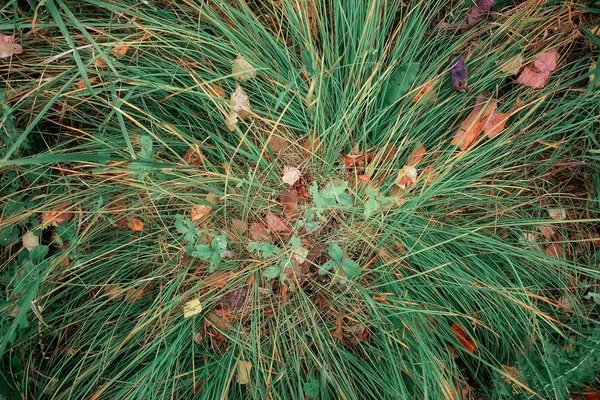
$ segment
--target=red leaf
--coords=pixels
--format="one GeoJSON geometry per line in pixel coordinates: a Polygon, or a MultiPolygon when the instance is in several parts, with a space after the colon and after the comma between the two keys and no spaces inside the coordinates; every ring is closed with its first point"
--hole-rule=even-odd
{"type": "Polygon", "coordinates": [[[459,325],[455,323],[451,324],[451,328],[455,335],[459,341],[465,348],[468,352],[473,353],[476,347],[475,343],[471,337],[469,337],[459,325]]]}
{"type": "Polygon", "coordinates": [[[53,226],[56,226],[71,219],[73,216],[72,212],[65,210],[70,206],[66,203],[63,203],[44,213],[43,220],[45,224],[49,223],[53,226]]]}

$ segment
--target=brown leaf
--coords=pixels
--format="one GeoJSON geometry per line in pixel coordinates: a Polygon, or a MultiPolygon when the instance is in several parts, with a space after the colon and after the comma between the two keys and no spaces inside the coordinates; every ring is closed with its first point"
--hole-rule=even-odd
{"type": "Polygon", "coordinates": [[[21,54],[23,51],[22,46],[14,43],[14,36],[9,36],[0,34],[0,58],[7,58],[17,54],[21,54]]]}
{"type": "MultiPolygon", "coordinates": [[[[83,79],[79,79],[76,84],[77,88],[80,89],[85,89],[86,87],[85,82],[83,79]]],[[[98,78],[94,77],[92,78],[90,78],[89,81],[90,85],[91,85],[95,84],[98,80],[98,78]]]]}
{"type": "Polygon", "coordinates": [[[210,287],[221,288],[225,286],[227,284],[230,273],[228,272],[215,272],[207,278],[205,279],[204,283],[205,285],[210,287]]]}
{"type": "Polygon", "coordinates": [[[233,131],[237,128],[238,118],[244,118],[250,114],[250,107],[249,98],[245,92],[239,84],[240,83],[236,83],[236,89],[230,96],[230,106],[231,110],[225,122],[227,126],[230,131],[233,131]]]}
{"type": "Polygon", "coordinates": [[[124,56],[127,52],[129,48],[129,46],[127,45],[121,44],[123,45],[118,45],[114,47],[111,51],[111,54],[116,58],[120,58],[124,56]]]}
{"type": "Polygon", "coordinates": [[[550,241],[556,234],[556,230],[553,228],[549,226],[541,225],[543,226],[538,226],[537,228],[543,236],[544,236],[546,240],[550,241]]]}
{"type": "Polygon", "coordinates": [[[413,183],[417,180],[417,169],[413,166],[405,165],[398,173],[398,175],[394,182],[398,186],[402,189],[406,188],[409,185],[413,183]]]}
{"type": "Polygon", "coordinates": [[[494,111],[496,107],[496,101],[492,100],[491,99],[484,110],[483,107],[486,101],[483,96],[478,96],[476,105],[472,111],[461,124],[451,143],[453,145],[458,145],[461,150],[463,151],[469,148],[474,142],[482,131],[484,124],[494,111]]]}
{"type": "Polygon", "coordinates": [[[121,228],[124,228],[129,229],[133,231],[142,231],[143,229],[143,224],[141,220],[137,218],[129,216],[122,218],[117,221],[117,226],[121,228]]]}
{"type": "Polygon", "coordinates": [[[423,159],[427,153],[426,149],[422,144],[421,146],[414,150],[412,154],[409,157],[406,164],[413,167],[419,164],[423,159]]]}
{"type": "Polygon", "coordinates": [[[125,301],[129,303],[132,303],[140,300],[144,298],[147,293],[151,292],[153,288],[151,284],[142,288],[131,288],[126,291],[125,296],[125,301]]]}
{"type": "Polygon", "coordinates": [[[561,244],[557,243],[553,243],[546,248],[545,253],[547,255],[551,257],[560,258],[558,259],[562,258],[563,249],[562,248],[561,244]]]}
{"type": "Polygon", "coordinates": [[[205,205],[200,205],[192,207],[191,212],[191,221],[194,222],[201,219],[202,218],[207,215],[212,211],[212,207],[205,205]]]}
{"type": "Polygon", "coordinates": [[[493,139],[501,133],[504,128],[507,121],[511,114],[497,113],[493,113],[482,126],[483,131],[489,139],[493,139]]]}
{"type": "Polygon", "coordinates": [[[553,50],[548,52],[540,53],[533,62],[524,68],[516,82],[535,89],[540,89],[545,87],[548,81],[551,72],[556,69],[556,65],[558,54],[553,50]]]}
{"type": "Polygon", "coordinates": [[[299,199],[298,194],[296,190],[292,188],[288,188],[283,191],[280,197],[280,202],[284,209],[284,215],[289,218],[297,214],[298,212],[298,207],[299,199]]]}
{"type": "Polygon", "coordinates": [[[202,165],[204,161],[205,157],[202,153],[201,149],[197,148],[190,147],[186,153],[185,154],[183,158],[186,163],[190,165],[202,165]]]}
{"type": "Polygon", "coordinates": [[[285,151],[290,145],[290,142],[285,139],[281,137],[276,135],[273,135],[269,137],[267,144],[270,148],[273,153],[273,154],[278,155],[285,151]]]}
{"type": "Polygon", "coordinates": [[[466,19],[467,26],[473,26],[478,22],[484,19],[489,15],[495,0],[477,0],[475,4],[470,8],[467,14],[466,19]]]}
{"type": "Polygon", "coordinates": [[[209,85],[208,83],[205,87],[208,93],[209,94],[214,97],[222,98],[226,98],[226,94],[225,92],[220,86],[216,85],[209,85]]]}
{"type": "Polygon", "coordinates": [[[56,226],[69,220],[74,216],[73,212],[65,210],[69,207],[69,203],[63,203],[50,210],[45,212],[43,216],[43,221],[45,225],[49,223],[53,226],[56,226]]]}
{"type": "Polygon", "coordinates": [[[270,242],[272,238],[268,230],[260,223],[252,223],[249,228],[249,234],[250,238],[254,241],[259,242],[265,241],[266,242],[270,242]]]}
{"type": "Polygon", "coordinates": [[[243,221],[236,218],[232,218],[232,221],[233,229],[240,234],[246,233],[245,232],[247,228],[247,223],[243,221]]]}
{"type": "Polygon", "coordinates": [[[266,215],[266,220],[267,226],[271,232],[290,233],[291,229],[289,225],[279,217],[274,214],[268,211],[266,215]]]}
{"type": "Polygon", "coordinates": [[[119,285],[106,285],[102,288],[107,298],[115,302],[121,301],[123,298],[123,288],[119,285]]]}
{"type": "Polygon", "coordinates": [[[358,167],[362,167],[373,160],[374,154],[367,153],[363,154],[356,155],[352,154],[344,156],[344,164],[346,168],[350,169],[358,167]]]}
{"type": "Polygon", "coordinates": [[[313,132],[313,134],[307,137],[303,144],[303,154],[304,158],[309,158],[315,155],[316,150],[319,146],[319,144],[318,137],[313,132]]]}
{"type": "Polygon", "coordinates": [[[459,341],[465,348],[468,352],[473,353],[475,349],[476,345],[472,338],[467,335],[462,328],[462,327],[455,323],[451,324],[451,328],[456,337],[459,341]]]}

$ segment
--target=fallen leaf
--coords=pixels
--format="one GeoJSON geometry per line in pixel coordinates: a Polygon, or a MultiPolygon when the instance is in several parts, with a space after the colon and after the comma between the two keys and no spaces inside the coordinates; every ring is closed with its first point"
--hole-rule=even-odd
{"type": "Polygon", "coordinates": [[[143,229],[143,224],[141,220],[137,218],[129,216],[122,218],[117,221],[117,226],[121,228],[124,228],[129,229],[133,231],[142,231],[143,229]]]}
{"type": "Polygon", "coordinates": [[[273,153],[273,154],[278,155],[285,151],[288,147],[289,147],[290,143],[289,141],[281,137],[276,135],[273,135],[269,137],[267,144],[273,153]]]}
{"type": "Polygon", "coordinates": [[[453,88],[458,92],[463,93],[468,90],[468,72],[467,68],[465,64],[465,55],[452,55],[450,60],[451,68],[451,83],[453,88]]]}
{"type": "Polygon", "coordinates": [[[413,102],[417,103],[423,100],[435,101],[437,94],[433,86],[434,82],[435,81],[431,80],[422,85],[413,98],[413,102]]]}
{"type": "Polygon", "coordinates": [[[557,304],[558,307],[565,310],[572,310],[573,306],[571,302],[568,297],[564,296],[560,296],[558,299],[557,304]]]}
{"type": "Polygon", "coordinates": [[[17,54],[21,54],[23,51],[21,45],[14,43],[14,36],[9,36],[0,34],[0,58],[7,58],[17,54]]]}
{"type": "Polygon", "coordinates": [[[466,17],[466,22],[469,27],[474,25],[478,22],[488,17],[494,3],[494,0],[477,0],[476,2],[469,10],[466,17]]]}
{"type": "Polygon", "coordinates": [[[464,121],[461,124],[451,143],[453,145],[458,145],[461,150],[463,151],[469,148],[483,130],[483,125],[493,113],[497,105],[495,100],[485,100],[484,95],[478,95],[476,104],[474,108],[464,121]],[[487,101],[487,105],[485,109],[483,108],[483,107],[487,101]]]}
{"type": "Polygon", "coordinates": [[[412,154],[409,157],[406,164],[414,167],[420,163],[423,159],[427,153],[426,149],[425,147],[421,145],[421,146],[414,150],[412,154]]]}
{"type": "Polygon", "coordinates": [[[367,163],[371,162],[374,156],[373,154],[361,154],[357,155],[352,154],[344,156],[344,162],[345,168],[350,169],[358,167],[363,167],[367,163]]]}
{"type": "Polygon", "coordinates": [[[417,77],[420,65],[418,62],[410,62],[399,65],[389,78],[387,90],[384,101],[385,107],[392,104],[409,92],[417,77]]]}
{"type": "Polygon", "coordinates": [[[127,45],[121,44],[123,45],[118,45],[114,47],[111,51],[111,54],[116,58],[120,58],[124,56],[127,52],[129,48],[129,46],[127,45]]]}
{"type": "Polygon", "coordinates": [[[123,299],[123,288],[119,285],[106,285],[102,288],[105,294],[108,299],[115,302],[120,301],[123,299]]]}
{"type": "Polygon", "coordinates": [[[250,381],[250,374],[252,366],[252,363],[251,363],[247,361],[243,361],[239,360],[237,366],[237,371],[236,378],[239,384],[241,385],[248,384],[250,381]]]}
{"type": "Polygon", "coordinates": [[[299,170],[297,168],[293,167],[285,167],[283,172],[282,181],[282,182],[292,186],[301,178],[301,174],[299,170]]]}
{"type": "Polygon", "coordinates": [[[226,120],[226,124],[230,131],[232,131],[236,129],[238,121],[238,118],[244,118],[249,115],[250,111],[250,105],[248,96],[239,84],[240,83],[236,83],[236,89],[230,96],[230,108],[231,110],[226,120]]]}
{"type": "Polygon", "coordinates": [[[246,231],[247,227],[247,223],[243,221],[236,218],[232,218],[232,223],[234,230],[240,234],[242,234],[246,231]]]}
{"type": "Polygon", "coordinates": [[[535,89],[540,89],[545,87],[548,81],[551,72],[556,69],[557,55],[556,51],[553,50],[549,52],[540,53],[533,62],[524,68],[516,82],[535,89]]]}
{"type": "Polygon", "coordinates": [[[232,75],[238,79],[242,81],[247,81],[255,77],[256,77],[257,73],[253,66],[248,62],[241,56],[239,56],[233,61],[232,70],[232,75]]]}
{"type": "Polygon", "coordinates": [[[271,242],[271,236],[268,230],[260,223],[252,223],[249,228],[249,235],[252,240],[258,242],[271,242]]]}
{"type": "Polygon", "coordinates": [[[140,288],[131,288],[126,291],[125,296],[125,301],[129,303],[132,303],[140,300],[144,298],[144,295],[150,292],[153,288],[151,285],[140,288]]]}
{"type": "Polygon", "coordinates": [[[556,208],[552,209],[548,209],[548,213],[551,219],[558,221],[561,221],[566,220],[567,217],[566,210],[562,208],[556,208]]]}
{"type": "Polygon", "coordinates": [[[228,282],[229,272],[216,272],[214,273],[204,280],[204,284],[209,287],[221,288],[225,286],[228,282]]]}
{"type": "Polygon", "coordinates": [[[195,299],[185,303],[184,308],[184,318],[188,318],[202,312],[202,306],[199,299],[195,299]]]}
{"type": "Polygon", "coordinates": [[[550,241],[555,236],[556,232],[557,231],[553,228],[548,226],[543,225],[545,226],[538,226],[537,228],[540,232],[545,238],[546,240],[550,241]]]}
{"type": "Polygon", "coordinates": [[[283,191],[280,197],[280,202],[284,209],[284,215],[289,218],[297,214],[298,212],[298,208],[299,198],[298,194],[296,190],[292,188],[288,188],[283,191]]]}
{"type": "Polygon", "coordinates": [[[563,252],[561,244],[557,243],[553,243],[546,248],[545,253],[547,255],[551,257],[558,258],[562,258],[562,254],[563,252]]]}
{"type": "Polygon", "coordinates": [[[308,249],[302,246],[301,247],[295,250],[294,251],[294,258],[297,262],[299,266],[300,265],[307,261],[307,257],[309,253],[308,249]]]}
{"type": "MultiPolygon", "coordinates": [[[[83,79],[79,79],[76,84],[77,88],[80,89],[85,89],[86,87],[85,81],[83,79]]],[[[98,80],[98,78],[92,77],[94,78],[90,78],[89,81],[90,85],[91,85],[95,84],[98,80]]]]}
{"type": "Polygon", "coordinates": [[[483,125],[482,129],[489,139],[492,139],[498,136],[503,130],[507,121],[511,114],[497,113],[492,113],[492,114],[483,125]]]}
{"type": "Polygon", "coordinates": [[[319,146],[318,136],[314,133],[313,134],[308,136],[304,142],[302,148],[303,146],[303,154],[304,158],[309,158],[316,154],[316,150],[319,146]]]}
{"type": "Polygon", "coordinates": [[[476,345],[472,338],[467,335],[462,328],[462,327],[455,323],[451,324],[451,328],[459,342],[463,345],[468,352],[473,353],[475,349],[476,345]]]}
{"type": "Polygon", "coordinates": [[[56,226],[69,220],[74,216],[73,212],[65,210],[70,206],[66,203],[63,203],[50,210],[45,212],[43,216],[43,221],[45,225],[49,223],[53,226],[56,226]]]}
{"type": "Polygon", "coordinates": [[[437,175],[438,174],[436,170],[434,170],[431,166],[427,166],[422,173],[422,176],[426,178],[425,181],[426,184],[432,183],[435,179],[437,175]]]}
{"type": "Polygon", "coordinates": [[[184,155],[183,159],[187,164],[192,165],[202,165],[204,161],[205,157],[202,153],[201,149],[197,148],[190,147],[186,153],[184,155]]]}
{"type": "Polygon", "coordinates": [[[415,182],[417,178],[417,169],[413,166],[405,165],[399,172],[397,177],[394,182],[398,186],[402,189],[406,188],[409,185],[415,182]]]}
{"type": "Polygon", "coordinates": [[[274,214],[270,212],[266,212],[266,220],[267,226],[271,232],[275,232],[288,233],[292,231],[289,225],[279,217],[274,214]]]}
{"type": "Polygon", "coordinates": [[[30,251],[34,248],[40,245],[40,241],[39,236],[36,236],[33,231],[28,231],[22,238],[22,244],[26,249],[30,251]]]}
{"type": "Polygon", "coordinates": [[[220,86],[216,85],[212,85],[206,84],[205,87],[210,95],[220,98],[226,98],[226,94],[225,92],[220,86]]]}
{"type": "Polygon", "coordinates": [[[202,218],[207,215],[212,211],[212,207],[205,205],[200,205],[192,207],[191,212],[191,221],[194,222],[201,219],[202,218]]]}
{"type": "Polygon", "coordinates": [[[503,72],[510,75],[514,75],[518,74],[522,67],[523,63],[523,54],[518,54],[507,61],[500,65],[499,69],[503,72]]]}

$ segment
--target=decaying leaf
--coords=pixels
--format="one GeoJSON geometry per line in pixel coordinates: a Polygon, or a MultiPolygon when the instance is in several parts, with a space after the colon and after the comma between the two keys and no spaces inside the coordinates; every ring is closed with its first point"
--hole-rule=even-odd
{"type": "Polygon", "coordinates": [[[236,218],[232,218],[232,221],[233,229],[240,234],[244,234],[247,229],[247,224],[246,222],[236,218]]]}
{"type": "Polygon", "coordinates": [[[39,236],[35,235],[33,231],[28,231],[22,238],[22,243],[23,247],[30,251],[34,248],[40,245],[40,241],[39,236]]]}
{"type": "Polygon", "coordinates": [[[514,75],[518,74],[522,67],[524,58],[522,54],[518,54],[507,61],[500,65],[499,69],[503,72],[510,75],[514,75]]]}
{"type": "Polygon", "coordinates": [[[453,323],[451,326],[451,328],[456,337],[459,341],[465,348],[468,352],[473,353],[476,346],[474,341],[471,337],[466,334],[460,325],[453,323]]]}
{"type": "Polygon", "coordinates": [[[567,219],[566,209],[562,208],[554,208],[552,209],[548,209],[548,213],[551,219],[558,221],[562,221],[567,219]]]}
{"type": "Polygon", "coordinates": [[[185,303],[184,308],[184,318],[188,318],[202,312],[202,306],[199,299],[195,299],[185,303]]]}
{"type": "Polygon", "coordinates": [[[420,88],[413,98],[413,102],[417,103],[423,100],[423,101],[427,100],[428,101],[433,101],[437,98],[437,94],[433,86],[435,81],[431,80],[421,86],[420,88]]]}
{"type": "Polygon", "coordinates": [[[509,118],[511,114],[498,113],[494,112],[486,121],[483,125],[482,128],[483,131],[490,140],[498,136],[504,129],[505,125],[509,118]]]}
{"type": "Polygon", "coordinates": [[[469,10],[466,17],[466,22],[469,27],[474,25],[478,22],[488,17],[494,4],[494,0],[477,0],[476,2],[469,10]]]}
{"type": "Polygon", "coordinates": [[[225,286],[227,284],[230,273],[228,272],[215,272],[207,278],[205,279],[204,284],[209,287],[221,288],[225,286]]]}
{"type": "Polygon", "coordinates": [[[230,108],[231,110],[225,122],[229,130],[232,131],[236,129],[238,121],[238,118],[244,118],[248,116],[250,112],[250,107],[249,98],[245,92],[239,84],[240,83],[236,83],[236,90],[231,94],[230,99],[230,108]]]}
{"type": "Polygon", "coordinates": [[[202,218],[207,215],[212,211],[212,207],[205,205],[200,205],[192,207],[191,212],[191,221],[194,222],[201,219],[202,218]]]}
{"type": "Polygon", "coordinates": [[[540,89],[545,87],[549,79],[550,73],[557,68],[556,66],[558,54],[553,50],[548,52],[540,53],[533,62],[524,68],[516,82],[535,89],[540,89]]]}
{"type": "Polygon", "coordinates": [[[298,212],[298,208],[299,198],[298,194],[296,190],[292,188],[288,188],[283,191],[280,197],[280,202],[284,209],[284,215],[288,218],[297,214],[298,212]]]}
{"type": "Polygon", "coordinates": [[[147,293],[151,292],[152,288],[153,289],[152,285],[148,285],[141,288],[131,288],[126,291],[125,296],[125,301],[129,303],[132,303],[143,299],[147,293]]]}
{"type": "Polygon", "coordinates": [[[568,297],[563,295],[558,298],[557,305],[560,308],[566,310],[572,310],[573,308],[573,306],[569,298],[568,297]]]}
{"type": "Polygon", "coordinates": [[[550,241],[556,235],[556,231],[554,228],[547,226],[544,225],[536,227],[545,238],[546,240],[550,241]]]}
{"type": "Polygon", "coordinates": [[[270,242],[272,238],[268,230],[260,223],[252,223],[249,228],[249,235],[252,240],[258,242],[270,242]]]}
{"type": "MultiPolygon", "coordinates": [[[[86,87],[85,81],[83,79],[79,79],[76,84],[77,88],[80,89],[85,89],[86,87]]],[[[90,85],[93,85],[98,82],[98,78],[94,77],[93,78],[89,78],[89,81],[90,85]]]]}
{"type": "Polygon", "coordinates": [[[109,300],[116,302],[121,301],[123,298],[123,288],[119,285],[105,285],[103,288],[104,293],[109,300]]]}
{"type": "Polygon", "coordinates": [[[417,166],[423,159],[427,153],[426,148],[422,145],[421,145],[413,151],[413,152],[409,157],[407,161],[407,165],[412,166],[417,166]]]}
{"type": "Polygon", "coordinates": [[[185,154],[183,158],[186,163],[190,165],[202,165],[204,161],[204,156],[200,148],[196,148],[190,147],[186,153],[185,154]]]}
{"type": "Polygon", "coordinates": [[[303,154],[304,158],[308,158],[307,159],[311,157],[316,153],[316,149],[319,147],[319,143],[318,136],[313,132],[312,134],[307,137],[303,143],[302,148],[303,146],[303,154]]]}
{"type": "Polygon", "coordinates": [[[547,255],[551,257],[558,258],[562,258],[563,251],[562,246],[560,243],[553,243],[546,248],[545,253],[547,255]]]}
{"type": "Polygon", "coordinates": [[[282,181],[282,182],[292,186],[301,178],[301,174],[299,170],[297,168],[293,167],[285,167],[283,172],[282,181]]]}
{"type": "Polygon", "coordinates": [[[250,381],[250,374],[252,366],[252,363],[251,363],[247,361],[243,361],[239,360],[237,366],[237,371],[236,378],[239,384],[241,385],[248,384],[250,381]]]}
{"type": "Polygon", "coordinates": [[[233,61],[232,70],[232,75],[238,79],[242,81],[247,81],[255,77],[256,77],[257,73],[253,66],[248,62],[241,56],[239,56],[233,61]]]}
{"type": "Polygon", "coordinates": [[[482,95],[478,95],[476,105],[472,111],[461,124],[451,143],[453,145],[458,145],[460,149],[464,151],[472,145],[482,131],[484,124],[492,114],[496,108],[497,105],[495,99],[488,100],[482,95]]]}
{"type": "Polygon", "coordinates": [[[277,135],[273,135],[269,137],[267,144],[273,153],[273,154],[278,155],[285,151],[288,147],[289,147],[290,143],[289,141],[277,135]]]}
{"type": "Polygon", "coordinates": [[[116,222],[118,227],[126,229],[129,229],[133,231],[142,231],[143,229],[143,224],[141,220],[137,218],[131,216],[127,216],[123,218],[121,218],[116,222]]]}
{"type": "Polygon", "coordinates": [[[74,216],[73,212],[65,210],[70,206],[66,203],[63,203],[50,210],[45,212],[43,216],[43,221],[45,225],[49,223],[53,226],[56,226],[69,220],[74,216]]]}
{"type": "Polygon", "coordinates": [[[394,182],[398,186],[402,189],[404,189],[409,185],[413,183],[417,180],[417,171],[415,167],[409,165],[405,165],[399,172],[397,177],[394,182]]]}
{"type": "Polygon", "coordinates": [[[129,46],[124,44],[120,45],[118,45],[114,47],[111,51],[111,54],[116,58],[120,58],[124,56],[127,52],[129,48],[129,46]]]}
{"type": "Polygon", "coordinates": [[[451,69],[451,83],[453,88],[458,92],[463,93],[468,90],[468,72],[467,68],[465,64],[465,59],[466,59],[464,55],[452,55],[450,59],[451,69]]]}
{"type": "Polygon", "coordinates": [[[266,220],[267,226],[271,232],[287,233],[291,232],[291,227],[284,221],[281,218],[270,212],[266,212],[266,220]]]}
{"type": "Polygon", "coordinates": [[[23,51],[22,46],[14,43],[14,36],[9,36],[0,34],[0,58],[7,58],[17,54],[21,54],[23,51]]]}

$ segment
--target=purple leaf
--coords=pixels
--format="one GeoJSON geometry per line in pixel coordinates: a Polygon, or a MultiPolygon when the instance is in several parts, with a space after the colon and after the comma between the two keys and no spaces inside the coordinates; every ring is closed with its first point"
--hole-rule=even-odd
{"type": "Polygon", "coordinates": [[[450,57],[451,69],[451,79],[452,87],[458,92],[463,93],[468,90],[467,81],[468,83],[468,73],[467,68],[465,64],[465,56],[460,55],[453,55],[450,57]]]}

